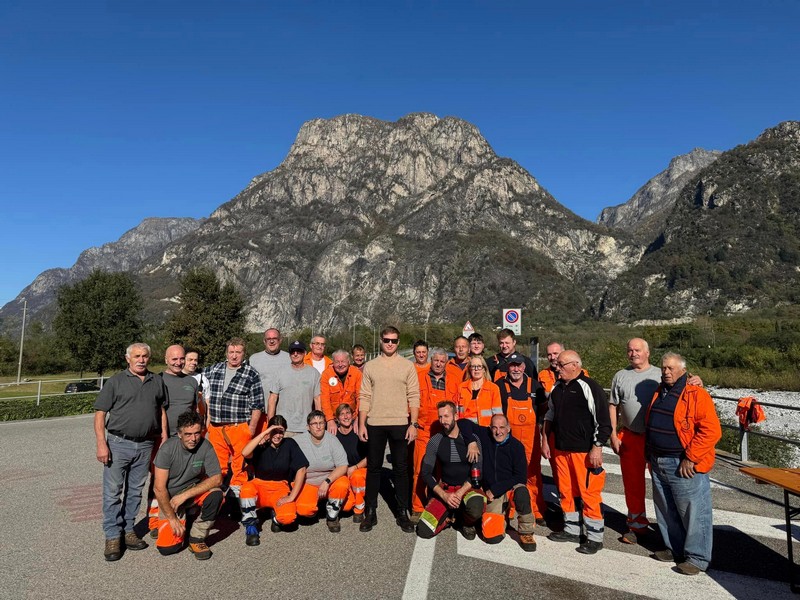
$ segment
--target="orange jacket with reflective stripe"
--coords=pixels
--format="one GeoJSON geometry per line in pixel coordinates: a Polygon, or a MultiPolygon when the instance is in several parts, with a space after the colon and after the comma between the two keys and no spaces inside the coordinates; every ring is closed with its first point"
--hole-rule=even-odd
{"type": "Polygon", "coordinates": [[[502,414],[502,407],[499,386],[485,378],[476,400],[472,400],[472,381],[468,380],[460,383],[459,388],[458,417],[469,419],[482,426],[490,426],[491,418],[494,414],[502,414]]]}
{"type": "Polygon", "coordinates": [[[358,403],[359,393],[362,381],[362,373],[354,366],[349,367],[344,383],[339,378],[332,366],[328,366],[322,374],[320,380],[320,398],[321,406],[327,420],[334,420],[336,408],[343,403],[349,404],[353,409],[355,418],[358,414],[358,403]]]}
{"type": "Polygon", "coordinates": [[[418,418],[418,422],[421,428],[419,435],[424,435],[422,432],[430,436],[431,426],[438,421],[438,414],[437,405],[439,401],[450,400],[458,406],[458,397],[459,399],[458,387],[459,381],[453,381],[450,377],[448,373],[445,373],[445,390],[435,390],[432,386],[429,371],[418,373],[420,385],[420,408],[418,418]]]}
{"type": "MultiPolygon", "coordinates": [[[[721,437],[721,425],[712,398],[702,387],[687,384],[679,397],[673,414],[674,426],[687,458],[695,463],[695,470],[702,473],[709,472],[715,463],[715,446],[721,437]]],[[[647,410],[646,423],[649,423],[650,409],[661,392],[663,383],[655,393],[647,410]]]]}

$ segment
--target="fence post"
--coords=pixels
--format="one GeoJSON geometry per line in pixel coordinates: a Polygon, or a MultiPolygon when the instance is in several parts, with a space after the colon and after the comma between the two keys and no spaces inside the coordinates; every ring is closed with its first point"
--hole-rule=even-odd
{"type": "Polygon", "coordinates": [[[748,442],[748,432],[746,428],[740,425],[740,456],[742,461],[745,462],[749,461],[748,442]]]}
{"type": "Polygon", "coordinates": [[[41,394],[42,384],[42,380],[39,380],[38,383],[37,398],[36,405],[39,406],[40,404],[41,394]]]}

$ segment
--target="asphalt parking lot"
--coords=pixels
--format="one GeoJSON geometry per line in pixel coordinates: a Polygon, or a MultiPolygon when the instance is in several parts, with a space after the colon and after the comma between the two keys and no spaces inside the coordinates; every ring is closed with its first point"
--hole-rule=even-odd
{"type": "Polygon", "coordinates": [[[702,576],[685,577],[649,557],[654,548],[624,545],[617,540],[624,529],[624,502],[618,466],[613,455],[606,455],[607,468],[605,549],[593,557],[580,555],[568,544],[555,544],[546,539],[547,528],[537,528],[538,552],[522,553],[511,535],[501,544],[491,547],[479,539],[469,542],[450,529],[429,542],[401,532],[384,502],[379,505],[379,524],[371,533],[363,533],[347,518],[340,534],[330,534],[323,522],[300,526],[297,531],[272,534],[266,526],[259,547],[245,547],[243,531],[238,524],[221,518],[208,541],[215,556],[202,563],[186,552],[162,558],[152,546],[140,552],[129,551],[116,563],[104,562],[101,522],[101,466],[95,459],[91,415],[36,421],[0,423],[0,505],[3,511],[0,532],[0,598],[156,598],[200,594],[204,597],[319,598],[447,598],[515,596],[545,598],[738,598],[790,597],[781,493],[771,487],[758,485],[738,473],[736,462],[720,460],[712,475],[715,512],[715,547],[711,570],[702,576]]]}

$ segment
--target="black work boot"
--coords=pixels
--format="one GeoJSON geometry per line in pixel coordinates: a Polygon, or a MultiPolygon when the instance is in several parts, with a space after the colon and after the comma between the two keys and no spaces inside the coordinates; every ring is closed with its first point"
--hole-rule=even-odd
{"type": "Polygon", "coordinates": [[[377,524],[377,518],[376,509],[372,507],[366,507],[364,514],[364,520],[360,523],[359,530],[362,532],[367,532],[371,531],[373,527],[377,524]]]}
{"type": "Polygon", "coordinates": [[[413,533],[415,531],[415,527],[413,523],[410,519],[408,510],[404,509],[399,510],[397,515],[396,520],[397,525],[401,528],[403,532],[409,533],[413,533]]]}

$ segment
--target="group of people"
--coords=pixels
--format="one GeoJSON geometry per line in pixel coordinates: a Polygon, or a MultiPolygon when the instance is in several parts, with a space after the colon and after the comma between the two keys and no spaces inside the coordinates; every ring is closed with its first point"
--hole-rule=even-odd
{"type": "Polygon", "coordinates": [[[647,341],[636,338],[627,343],[628,366],[613,377],[610,396],[587,374],[578,353],[554,342],[546,347],[549,366],[538,373],[532,360],[517,351],[515,334],[506,328],[497,334],[499,352],[484,358],[485,342],[480,334],[455,338],[452,353],[417,340],[411,362],[398,354],[399,330],[386,326],[380,334],[380,354],[368,362],[362,346],[325,355],[325,337],[313,336],[309,350],[302,341],[292,341],[283,352],[281,333],[273,327],[264,332],[264,350],[245,359],[245,341],[236,337],[226,343],[226,360],[197,372],[198,354],[174,344],[167,349],[163,374],[149,372],[150,348],[137,342],[126,350],[127,369],[108,380],[96,399],[95,429],[98,460],[104,464],[103,506],[106,560],[119,560],[124,548],[138,550],[148,546],[133,530],[147,477],[151,474],[150,531],[161,554],[177,553],[185,544],[187,516],[192,520],[187,547],[200,560],[212,556],[205,539],[226,497],[238,500],[247,546],[260,544],[259,509],[271,509],[271,531],[290,529],[298,519],[323,515],[329,531],[339,533],[341,512],[350,512],[363,533],[377,526],[377,500],[388,442],[396,504],[393,517],[402,530],[429,539],[451,524],[468,540],[480,533],[486,543],[500,543],[509,527],[516,529],[521,549],[536,551],[535,529],[563,512],[563,527],[553,527],[549,540],[576,544],[578,553],[594,554],[603,548],[604,520],[601,505],[604,485],[603,448],[607,443],[619,455],[628,512],[623,542],[633,544],[654,533],[645,511],[645,469],[651,469],[658,527],[666,547],[654,554],[655,559],[675,562],[677,571],[691,576],[707,569],[711,556],[711,502],[708,476],[721,430],[712,399],[678,354],[665,353],[660,368],[650,365],[647,341]],[[545,504],[541,459],[549,459],[561,504],[545,504]]]}

